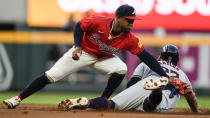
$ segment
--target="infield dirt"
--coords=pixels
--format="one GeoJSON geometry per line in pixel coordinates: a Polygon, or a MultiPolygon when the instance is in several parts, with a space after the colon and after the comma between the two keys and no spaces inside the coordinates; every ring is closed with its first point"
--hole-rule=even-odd
{"type": "Polygon", "coordinates": [[[198,114],[191,113],[189,109],[178,109],[174,110],[174,112],[170,114],[151,113],[132,111],[115,111],[111,110],[107,111],[102,110],[98,111],[92,109],[80,110],[62,111],[58,110],[57,106],[55,105],[25,105],[23,104],[19,106],[15,109],[7,109],[6,105],[0,104],[0,118],[210,118],[210,110],[202,110],[202,113],[198,114]]]}

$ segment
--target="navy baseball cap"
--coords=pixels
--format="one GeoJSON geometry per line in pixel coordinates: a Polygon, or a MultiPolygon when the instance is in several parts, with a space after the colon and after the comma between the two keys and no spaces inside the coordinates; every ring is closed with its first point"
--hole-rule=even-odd
{"type": "Polygon", "coordinates": [[[116,16],[119,17],[124,17],[128,19],[142,20],[140,19],[142,18],[137,18],[136,16],[136,12],[134,8],[134,7],[131,6],[127,4],[123,4],[125,5],[122,5],[119,7],[118,8],[116,11],[116,16]]]}

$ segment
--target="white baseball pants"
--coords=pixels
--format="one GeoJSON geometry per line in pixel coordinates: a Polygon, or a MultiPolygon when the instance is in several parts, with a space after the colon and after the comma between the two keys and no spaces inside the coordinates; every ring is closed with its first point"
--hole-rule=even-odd
{"type": "Polygon", "coordinates": [[[72,57],[72,52],[73,52],[75,48],[73,47],[67,51],[55,64],[52,68],[46,71],[46,74],[48,78],[51,82],[55,82],[67,76],[80,69],[88,66],[94,69],[103,73],[104,74],[110,74],[114,73],[125,74],[127,71],[127,67],[125,63],[118,57],[115,55],[111,57],[108,58],[98,59],[93,56],[89,54],[84,51],[82,51],[82,55],[81,55],[79,60],[73,60],[72,57]]]}

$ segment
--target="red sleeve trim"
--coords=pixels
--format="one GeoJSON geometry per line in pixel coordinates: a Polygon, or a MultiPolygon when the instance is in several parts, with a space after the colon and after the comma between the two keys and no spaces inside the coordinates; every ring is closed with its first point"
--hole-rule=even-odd
{"type": "Polygon", "coordinates": [[[143,49],[139,51],[136,55],[139,55],[143,50],[144,52],[144,47],[143,49]]]}

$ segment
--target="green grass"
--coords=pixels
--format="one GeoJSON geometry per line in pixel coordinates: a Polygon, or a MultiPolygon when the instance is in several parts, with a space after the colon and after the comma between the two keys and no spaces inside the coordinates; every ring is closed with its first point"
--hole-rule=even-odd
{"type": "MultiPolygon", "coordinates": [[[[67,98],[75,98],[79,97],[84,96],[88,98],[92,98],[97,97],[101,95],[100,93],[73,93],[51,92],[39,92],[35,94],[34,94],[23,101],[22,102],[21,104],[57,104],[62,100],[63,100],[67,98]]],[[[210,109],[210,96],[198,96],[198,105],[200,109],[210,109]]],[[[9,98],[18,94],[18,92],[0,92],[0,101],[3,101],[5,99],[9,98]]],[[[176,108],[189,108],[189,107],[184,97],[181,97],[181,98],[176,108]]],[[[1,102],[0,103],[1,105],[1,102]]]]}
{"type": "MultiPolygon", "coordinates": [[[[21,104],[57,104],[62,100],[69,98],[75,98],[83,96],[89,98],[93,98],[101,95],[97,93],[75,93],[59,92],[38,92],[34,94],[21,102],[21,104]]],[[[19,92],[0,92],[0,101],[2,101],[5,99],[18,95],[19,92]]],[[[1,102],[0,103],[1,105],[1,102]]]]}
{"type": "MultiPolygon", "coordinates": [[[[197,96],[198,102],[198,108],[201,109],[210,109],[210,96],[197,96]]],[[[177,108],[190,108],[187,102],[184,97],[181,97],[180,101],[179,102],[176,107],[177,108]]]]}

